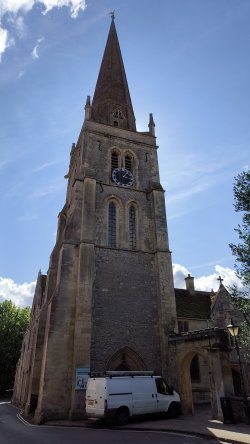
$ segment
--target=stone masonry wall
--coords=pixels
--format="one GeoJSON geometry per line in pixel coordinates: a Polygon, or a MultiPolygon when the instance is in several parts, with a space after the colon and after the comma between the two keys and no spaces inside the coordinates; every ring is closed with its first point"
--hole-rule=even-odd
{"type": "Polygon", "coordinates": [[[93,291],[94,298],[93,307],[93,317],[91,359],[91,371],[104,371],[109,360],[118,350],[126,346],[132,348],[144,361],[148,369],[158,371],[161,364],[159,358],[159,341],[156,292],[154,273],[154,255],[130,251],[122,251],[105,248],[96,248],[96,276],[93,291]]]}

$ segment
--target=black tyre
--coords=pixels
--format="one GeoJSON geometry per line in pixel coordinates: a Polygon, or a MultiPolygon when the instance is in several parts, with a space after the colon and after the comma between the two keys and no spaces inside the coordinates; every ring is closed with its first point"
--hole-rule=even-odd
{"type": "Polygon", "coordinates": [[[169,407],[168,410],[167,416],[170,418],[175,418],[179,416],[180,412],[180,407],[178,403],[174,402],[172,402],[169,407]]]}
{"type": "Polygon", "coordinates": [[[116,415],[116,421],[118,425],[126,425],[128,423],[129,419],[129,411],[127,407],[120,407],[117,412],[116,415]]]}

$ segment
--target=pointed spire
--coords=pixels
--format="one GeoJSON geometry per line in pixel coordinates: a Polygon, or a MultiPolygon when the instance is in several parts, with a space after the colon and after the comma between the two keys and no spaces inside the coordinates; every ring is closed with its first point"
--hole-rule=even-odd
{"type": "Polygon", "coordinates": [[[136,131],[135,120],[133,109],[124,67],[116,30],[114,20],[114,12],[111,15],[112,20],[104,53],[95,90],[92,105],[91,119],[97,122],[122,128],[136,131]]]}
{"type": "Polygon", "coordinates": [[[149,123],[148,125],[150,134],[154,136],[155,136],[155,125],[153,117],[153,115],[151,112],[149,115],[149,123]]]}
{"type": "Polygon", "coordinates": [[[85,109],[85,119],[88,120],[90,119],[91,115],[91,105],[90,96],[88,95],[86,100],[85,109]]]}

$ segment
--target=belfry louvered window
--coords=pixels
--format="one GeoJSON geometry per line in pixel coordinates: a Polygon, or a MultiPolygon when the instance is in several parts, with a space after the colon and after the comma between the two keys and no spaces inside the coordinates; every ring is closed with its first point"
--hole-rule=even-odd
{"type": "Polygon", "coordinates": [[[109,204],[108,223],[108,245],[111,247],[116,247],[116,207],[113,201],[109,204]]]}
{"type": "Polygon", "coordinates": [[[136,210],[134,206],[132,204],[129,209],[129,248],[133,250],[137,249],[136,248],[136,210]]]}
{"type": "Polygon", "coordinates": [[[125,158],[125,168],[130,171],[132,172],[132,158],[130,156],[126,155],[125,158]]]}
{"type": "Polygon", "coordinates": [[[118,168],[118,154],[116,152],[112,152],[111,157],[111,179],[112,177],[112,173],[114,169],[118,168]]]}

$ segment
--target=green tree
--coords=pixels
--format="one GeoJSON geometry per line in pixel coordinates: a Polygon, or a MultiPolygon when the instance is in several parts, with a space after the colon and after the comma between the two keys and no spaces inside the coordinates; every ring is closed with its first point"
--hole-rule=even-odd
{"type": "Polygon", "coordinates": [[[234,193],[235,204],[234,202],[235,212],[242,212],[242,224],[238,226],[235,230],[238,233],[240,242],[237,244],[229,244],[233,254],[236,258],[235,268],[238,276],[242,281],[245,286],[245,291],[239,291],[234,287],[231,291],[232,299],[235,306],[240,310],[243,315],[244,321],[241,325],[240,338],[241,343],[247,351],[248,357],[250,357],[250,299],[249,297],[250,289],[250,215],[250,170],[244,171],[235,178],[234,189],[233,187],[234,193]]]}
{"type": "Polygon", "coordinates": [[[0,303],[0,393],[4,394],[5,390],[12,388],[14,384],[15,372],[16,367],[20,354],[23,337],[29,322],[30,316],[30,307],[22,308],[17,307],[9,300],[0,303]]]}
{"type": "Polygon", "coordinates": [[[248,292],[240,291],[235,287],[230,288],[230,292],[234,306],[242,313],[243,317],[243,321],[240,325],[239,337],[241,345],[242,344],[245,357],[249,360],[250,358],[250,300],[248,292]]]}
{"type": "Polygon", "coordinates": [[[242,212],[242,225],[238,225],[238,227],[234,230],[239,234],[240,243],[236,244],[229,244],[233,254],[236,258],[236,262],[235,267],[238,275],[246,286],[250,287],[250,171],[244,171],[236,177],[233,190],[234,190],[234,197],[235,201],[234,206],[236,212],[242,212]]]}

